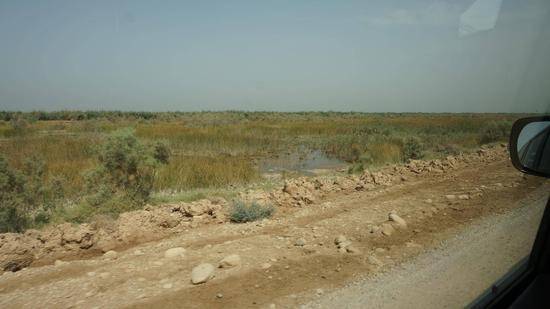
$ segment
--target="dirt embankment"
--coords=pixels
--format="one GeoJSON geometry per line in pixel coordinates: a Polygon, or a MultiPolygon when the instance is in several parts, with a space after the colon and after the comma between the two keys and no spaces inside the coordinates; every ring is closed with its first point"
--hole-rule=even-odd
{"type": "MultiPolygon", "coordinates": [[[[155,207],[148,206],[141,210],[124,213],[115,221],[97,221],[91,224],[72,225],[68,223],[40,230],[29,230],[22,234],[8,233],[0,234],[0,271],[16,271],[32,265],[41,265],[52,263],[57,259],[73,259],[93,256],[115,249],[119,249],[145,242],[164,238],[170,235],[185,232],[202,225],[227,222],[228,202],[221,198],[212,198],[189,203],[168,204],[155,207]]],[[[303,177],[286,181],[283,186],[270,192],[260,191],[241,192],[240,199],[246,201],[277,205],[279,216],[297,209],[318,202],[331,195],[363,191],[373,191],[380,187],[386,187],[412,179],[425,177],[431,174],[444,174],[475,162],[480,163],[504,159],[507,155],[506,148],[502,146],[491,148],[484,148],[473,154],[450,156],[442,160],[432,160],[428,161],[414,160],[407,164],[387,167],[377,172],[366,172],[361,175],[323,176],[310,178],[303,177]]],[[[479,196],[481,192],[472,192],[467,196],[457,196],[456,198],[467,198],[479,196]]]]}
{"type": "MultiPolygon", "coordinates": [[[[196,202],[216,209],[195,212],[193,216],[188,204],[171,205],[126,214],[114,224],[111,236],[121,246],[101,256],[55,263],[39,267],[28,267],[16,272],[5,272],[0,278],[0,307],[168,307],[281,307],[293,307],[358,277],[383,271],[431,248],[477,220],[523,207],[546,186],[540,179],[523,176],[511,166],[504,147],[496,147],[471,154],[438,161],[416,161],[403,166],[392,166],[377,172],[354,176],[303,178],[291,180],[271,192],[243,192],[242,198],[272,203],[277,206],[277,215],[272,219],[242,224],[229,224],[223,217],[227,205],[223,202],[196,202]],[[134,243],[120,241],[120,227],[125,215],[135,221],[126,223],[130,235],[145,235],[164,239],[138,244],[141,239],[133,239],[134,243]],[[177,218],[171,224],[159,224],[157,211],[177,218]]],[[[66,243],[56,244],[59,252],[67,254],[65,260],[100,249],[94,238],[103,227],[86,226],[92,231],[92,245],[87,249],[65,250],[66,243]]],[[[53,258],[53,253],[33,261],[36,265],[53,258]]],[[[40,244],[25,254],[40,252],[40,244]]],[[[19,242],[9,241],[10,245],[27,244],[29,240],[19,242]]],[[[36,239],[28,235],[18,236],[36,239]]],[[[74,226],[77,231],[84,227],[74,226]]]]}

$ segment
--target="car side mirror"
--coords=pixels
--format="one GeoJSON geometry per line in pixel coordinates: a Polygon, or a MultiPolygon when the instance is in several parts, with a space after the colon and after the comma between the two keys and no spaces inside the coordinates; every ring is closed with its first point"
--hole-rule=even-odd
{"type": "Polygon", "coordinates": [[[513,165],[519,170],[525,173],[545,177],[550,177],[550,116],[543,116],[539,117],[530,117],[517,120],[513,125],[510,137],[510,154],[513,165]]]}

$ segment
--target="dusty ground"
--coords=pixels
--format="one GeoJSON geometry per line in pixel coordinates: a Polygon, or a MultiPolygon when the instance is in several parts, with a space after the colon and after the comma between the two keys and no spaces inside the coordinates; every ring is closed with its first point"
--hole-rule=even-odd
{"type": "Polygon", "coordinates": [[[437,248],[424,253],[382,274],[371,276],[330,293],[323,294],[309,304],[306,308],[452,308],[463,307],[468,305],[512,268],[530,252],[547,200],[548,191],[541,187],[545,191],[540,193],[540,198],[527,205],[502,214],[480,218],[466,228],[457,229],[457,234],[442,242],[437,248]]]}
{"type": "MultiPolygon", "coordinates": [[[[470,160],[458,168],[441,172],[431,172],[420,177],[409,176],[403,181],[390,186],[379,186],[371,190],[333,192],[302,207],[282,209],[274,219],[239,225],[227,223],[201,225],[170,237],[137,245],[117,248],[118,253],[115,259],[99,256],[50,265],[29,267],[15,273],[5,272],[0,278],[0,308],[30,307],[81,308],[144,307],[184,307],[188,308],[209,307],[292,307],[313,301],[330,306],[330,297],[325,303],[320,295],[332,295],[331,291],[363,278],[385,272],[390,275],[395,271],[395,267],[440,246],[442,242],[486,220],[522,210],[548,192],[548,186],[539,179],[523,176],[513,169],[505,155],[492,160],[470,160]],[[193,285],[190,281],[191,269],[202,262],[217,265],[220,260],[229,254],[239,254],[242,261],[240,265],[232,268],[216,268],[214,278],[203,284],[193,285]],[[351,242],[352,252],[340,252],[334,242],[337,235],[343,235],[351,242]],[[184,257],[164,258],[165,250],[174,247],[185,247],[184,257]],[[388,220],[388,215],[393,210],[406,221],[407,227],[403,228],[388,220]]],[[[472,237],[483,237],[484,230],[472,237]]]]}

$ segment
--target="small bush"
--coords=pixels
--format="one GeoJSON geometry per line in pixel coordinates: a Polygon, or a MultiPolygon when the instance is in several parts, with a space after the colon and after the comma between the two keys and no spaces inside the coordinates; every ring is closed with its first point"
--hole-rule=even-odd
{"type": "Polygon", "coordinates": [[[364,172],[365,168],[363,164],[364,163],[354,163],[350,165],[348,169],[348,174],[359,174],[364,172]]]}
{"type": "Polygon", "coordinates": [[[264,206],[254,202],[248,205],[243,202],[239,201],[234,204],[230,212],[230,221],[237,223],[242,223],[254,221],[265,218],[271,217],[275,209],[270,205],[266,205],[264,206]]]}
{"type": "Polygon", "coordinates": [[[511,123],[508,121],[490,121],[485,127],[482,132],[480,136],[480,144],[484,144],[489,143],[506,140],[509,136],[511,129],[511,123]]]}
{"type": "Polygon", "coordinates": [[[425,156],[424,151],[424,146],[421,142],[419,138],[415,137],[409,137],[405,141],[404,140],[402,152],[403,150],[403,159],[406,161],[410,159],[412,159],[416,160],[421,159],[425,156]]]}
{"type": "Polygon", "coordinates": [[[146,147],[136,138],[131,130],[124,129],[113,133],[99,149],[98,156],[99,165],[85,174],[87,193],[86,201],[91,205],[101,207],[101,211],[106,211],[110,213],[117,213],[141,206],[149,199],[153,186],[155,169],[159,164],[168,160],[167,150],[162,150],[160,156],[157,152],[156,147],[150,148],[146,147]]]}
{"type": "Polygon", "coordinates": [[[10,120],[10,124],[14,135],[23,135],[27,132],[29,125],[27,121],[22,117],[15,117],[10,120]]]}
{"type": "Polygon", "coordinates": [[[9,167],[7,161],[2,157],[0,157],[0,232],[20,232],[27,226],[28,220],[28,215],[24,206],[25,205],[23,196],[25,183],[23,176],[20,172],[9,167]]]}
{"type": "Polygon", "coordinates": [[[171,154],[170,149],[167,142],[165,141],[157,141],[153,146],[153,157],[160,163],[164,164],[168,164],[169,163],[169,159],[171,154]]]}
{"type": "Polygon", "coordinates": [[[453,144],[442,144],[444,145],[439,145],[435,146],[435,151],[443,156],[448,156],[450,155],[455,156],[460,154],[461,152],[460,148],[457,146],[453,144]]]}
{"type": "Polygon", "coordinates": [[[23,170],[21,171],[11,168],[3,157],[0,157],[0,232],[21,232],[31,226],[40,226],[48,223],[52,212],[57,203],[59,203],[63,197],[62,183],[60,178],[54,178],[50,181],[46,181],[44,163],[39,157],[33,156],[23,162],[23,170]]]}

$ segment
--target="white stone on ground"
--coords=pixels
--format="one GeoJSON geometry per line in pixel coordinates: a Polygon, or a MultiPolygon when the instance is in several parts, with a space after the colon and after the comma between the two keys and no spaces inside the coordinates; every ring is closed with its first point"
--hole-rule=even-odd
{"type": "Polygon", "coordinates": [[[164,256],[165,258],[170,259],[182,257],[184,257],[184,255],[186,251],[183,247],[174,247],[176,248],[171,248],[165,251],[164,256]]]}
{"type": "Polygon", "coordinates": [[[387,236],[391,236],[393,234],[394,230],[394,229],[391,224],[390,224],[384,223],[386,224],[382,224],[381,228],[382,234],[383,234],[387,236]]]}
{"type": "Polygon", "coordinates": [[[191,275],[191,280],[193,284],[199,284],[207,282],[207,281],[213,277],[214,271],[214,267],[212,264],[206,263],[202,263],[197,266],[192,270],[191,275]]]}
{"type": "Polygon", "coordinates": [[[391,212],[389,215],[390,222],[391,221],[392,221],[396,223],[398,227],[402,228],[406,228],[407,226],[407,225],[406,221],[402,218],[396,213],[395,212],[391,212]]]}
{"type": "Polygon", "coordinates": [[[222,268],[229,268],[233,267],[238,266],[241,264],[241,258],[240,256],[236,254],[231,254],[233,255],[229,255],[222,259],[219,263],[219,267],[222,268]]]}
{"type": "Polygon", "coordinates": [[[112,250],[105,252],[103,256],[104,257],[107,259],[111,259],[112,260],[117,259],[118,255],[118,253],[116,251],[112,250]]]}

